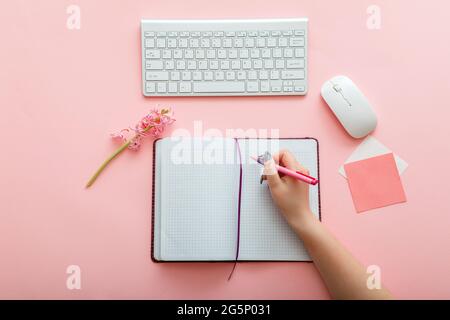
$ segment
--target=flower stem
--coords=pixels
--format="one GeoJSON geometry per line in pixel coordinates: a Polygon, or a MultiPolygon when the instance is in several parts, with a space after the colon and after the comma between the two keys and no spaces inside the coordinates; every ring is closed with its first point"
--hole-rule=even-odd
{"type": "MultiPolygon", "coordinates": [[[[97,178],[101,173],[107,166],[111,161],[127,148],[136,136],[132,139],[130,139],[122,144],[119,148],[106,159],[94,174],[89,180],[86,185],[85,188],[89,188],[95,182],[97,178]]],[[[142,134],[146,132],[150,129],[154,127],[155,126],[149,126],[142,130],[142,134]]]]}
{"type": "Polygon", "coordinates": [[[132,140],[129,140],[124,143],[113,153],[106,159],[94,174],[89,180],[85,187],[88,188],[95,182],[97,178],[100,174],[112,160],[122,152],[130,145],[131,141],[132,140]]]}

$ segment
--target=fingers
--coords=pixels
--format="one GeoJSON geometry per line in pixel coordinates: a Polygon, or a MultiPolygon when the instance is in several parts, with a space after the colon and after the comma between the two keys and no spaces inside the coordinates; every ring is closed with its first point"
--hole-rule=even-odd
{"type": "Polygon", "coordinates": [[[272,158],[271,160],[267,161],[264,166],[264,171],[263,173],[266,177],[267,182],[271,190],[278,187],[283,183],[275,167],[275,162],[272,158]]]}
{"type": "Polygon", "coordinates": [[[273,158],[276,162],[285,167],[292,170],[299,171],[304,174],[309,174],[309,171],[298,162],[290,151],[286,150],[281,150],[281,151],[273,156],[273,158]]]}

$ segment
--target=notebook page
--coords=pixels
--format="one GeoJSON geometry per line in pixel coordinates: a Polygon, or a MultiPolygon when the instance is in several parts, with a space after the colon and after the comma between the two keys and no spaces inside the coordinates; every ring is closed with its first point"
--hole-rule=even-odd
{"type": "Polygon", "coordinates": [[[223,154],[235,154],[235,141],[229,138],[226,144],[223,138],[206,141],[197,138],[183,140],[190,145],[185,145],[187,151],[183,153],[180,140],[175,141],[170,138],[161,140],[161,153],[160,208],[163,213],[160,217],[161,236],[160,241],[160,255],[162,260],[186,260],[233,260],[235,256],[237,225],[237,188],[239,168],[238,163],[224,164],[223,157],[221,163],[215,163],[221,156],[207,158],[208,152],[203,149],[207,146],[218,151],[222,145],[223,154]],[[190,152],[191,163],[179,163],[182,158],[178,154],[190,152]]]}
{"type": "MultiPolygon", "coordinates": [[[[240,249],[239,260],[283,260],[308,261],[311,260],[302,243],[286,222],[273,202],[266,182],[261,185],[259,181],[262,167],[251,159],[244,164],[241,220],[240,249]]],[[[303,166],[309,169],[312,176],[318,177],[317,156],[317,145],[314,139],[282,139],[278,140],[252,139],[246,140],[238,140],[245,159],[249,159],[250,155],[258,155],[268,151],[273,154],[282,149],[287,149],[291,151],[303,166]]],[[[318,186],[310,186],[310,206],[315,216],[319,218],[319,201],[318,186]]]]}

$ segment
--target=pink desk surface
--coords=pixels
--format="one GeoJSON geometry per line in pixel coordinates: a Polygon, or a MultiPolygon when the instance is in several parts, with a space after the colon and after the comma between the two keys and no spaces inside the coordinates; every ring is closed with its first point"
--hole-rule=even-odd
{"type": "Polygon", "coordinates": [[[139,153],[126,152],[112,165],[89,191],[83,187],[90,174],[115,147],[109,139],[108,133],[132,124],[150,109],[160,104],[172,106],[177,114],[176,128],[192,129],[194,120],[202,120],[204,128],[279,128],[282,137],[314,136],[320,141],[323,222],[366,265],[376,264],[381,267],[382,280],[398,298],[450,298],[450,221],[449,188],[450,86],[450,27],[448,23],[449,1],[352,0],[334,1],[278,0],[276,7],[272,1],[150,0],[128,1],[49,0],[43,1],[4,1],[0,13],[0,103],[1,153],[0,164],[0,298],[60,298],[65,299],[136,298],[140,299],[203,298],[289,298],[330,298],[313,263],[240,263],[231,283],[226,280],[232,264],[154,264],[150,259],[151,162],[152,146],[149,140],[139,153]],[[233,18],[286,17],[305,16],[310,18],[309,92],[306,97],[262,98],[144,98],[141,93],[139,23],[141,18],[233,18]],[[337,74],[346,74],[356,82],[372,102],[379,117],[379,125],[373,135],[411,164],[402,177],[408,202],[362,214],[355,213],[347,183],[338,173],[339,167],[360,142],[347,136],[319,96],[323,81],[337,74]],[[67,290],[66,285],[66,267],[73,264],[81,267],[81,290],[67,290]],[[368,30],[366,8],[375,2],[381,8],[381,30],[368,30]],[[67,8],[71,3],[81,7],[81,30],[66,29],[67,8]]]}

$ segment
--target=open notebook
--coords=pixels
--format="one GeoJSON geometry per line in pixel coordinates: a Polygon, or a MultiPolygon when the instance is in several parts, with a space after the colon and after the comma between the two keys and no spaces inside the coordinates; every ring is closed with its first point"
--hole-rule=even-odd
{"type": "MultiPolygon", "coordinates": [[[[267,183],[260,184],[261,166],[249,158],[269,151],[273,154],[282,149],[289,149],[303,165],[308,168],[312,176],[319,178],[318,142],[313,138],[265,139],[191,138],[165,138],[155,141],[154,150],[153,193],[153,225],[152,259],[158,262],[181,261],[234,261],[236,255],[238,218],[238,198],[240,165],[238,161],[237,142],[241,151],[243,175],[241,206],[239,261],[311,261],[301,242],[287,224],[272,201],[267,183]]],[[[320,219],[319,185],[310,186],[310,206],[315,216],[320,219]]]]}

